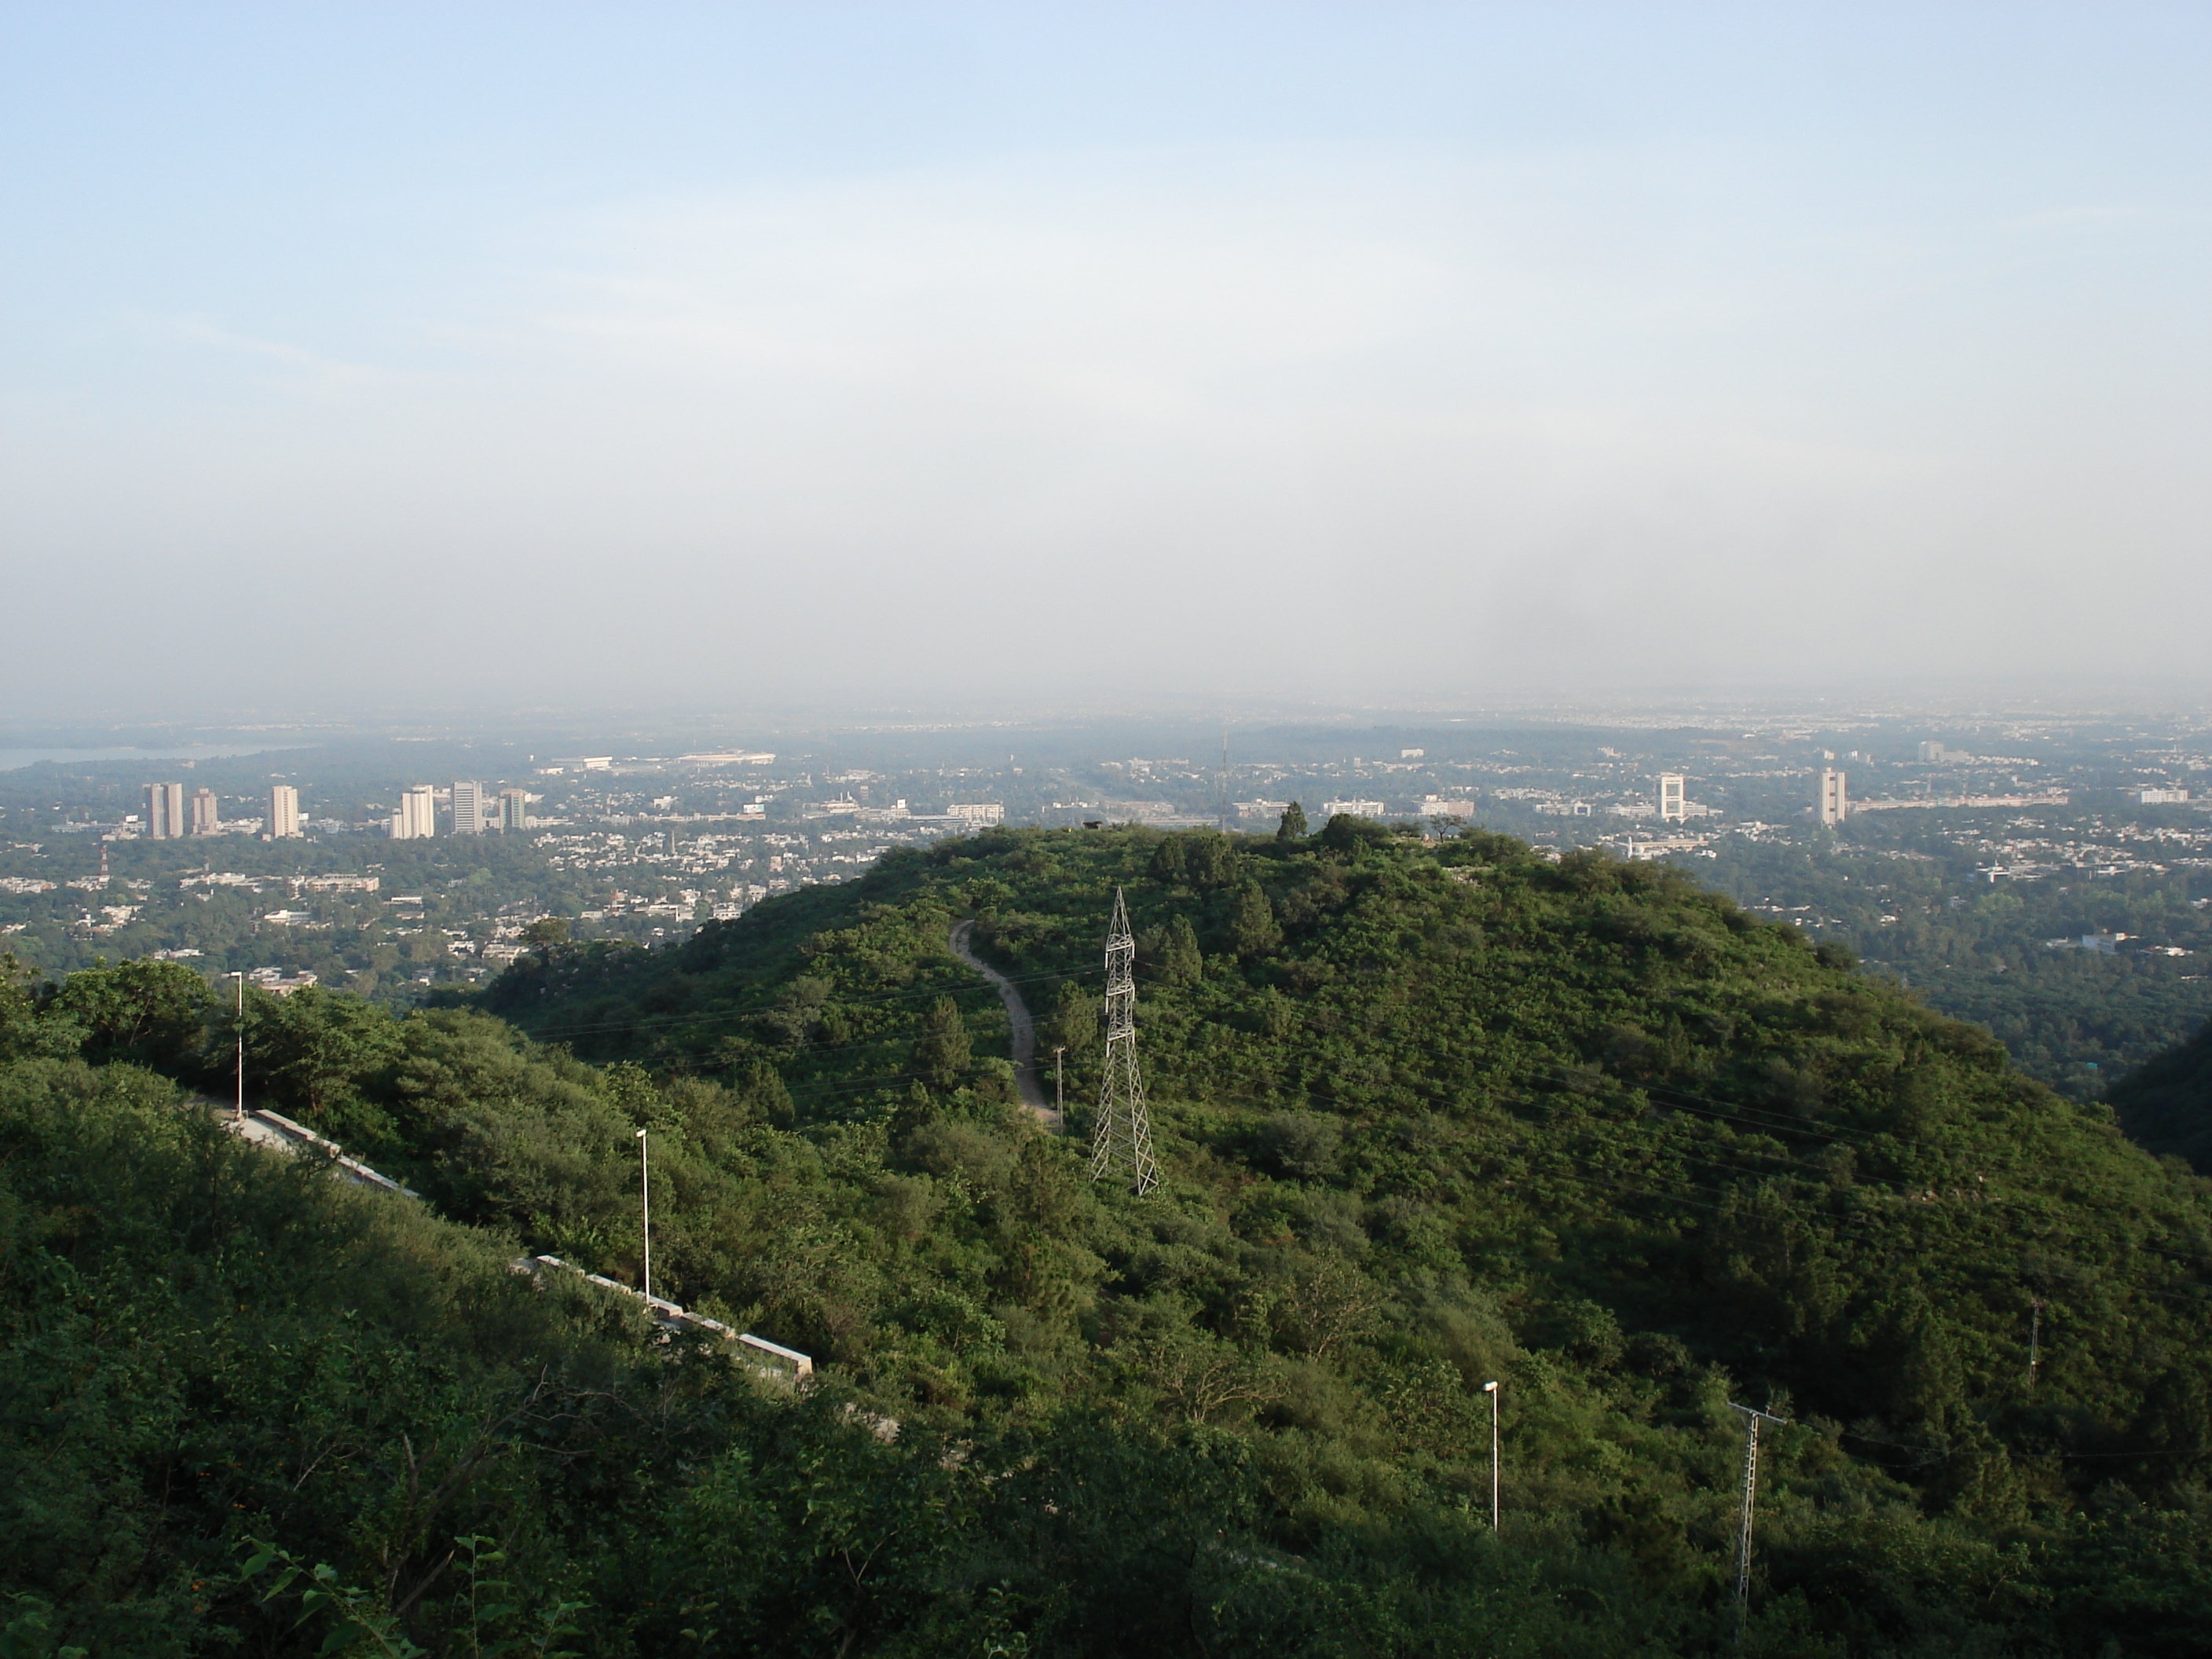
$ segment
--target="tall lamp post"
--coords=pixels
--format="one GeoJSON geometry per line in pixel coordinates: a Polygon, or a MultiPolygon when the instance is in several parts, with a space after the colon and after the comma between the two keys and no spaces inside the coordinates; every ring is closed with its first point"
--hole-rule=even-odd
{"type": "Polygon", "coordinates": [[[1489,1395],[1492,1408],[1492,1522],[1494,1534],[1499,1530],[1500,1492],[1499,1433],[1499,1408],[1500,1386],[1498,1381],[1493,1380],[1484,1384],[1484,1391],[1489,1395]]]}
{"type": "Polygon", "coordinates": [[[236,1103],[234,1111],[234,1121],[242,1122],[244,1115],[243,981],[246,976],[242,969],[227,975],[237,979],[236,1026],[236,1103]]]}
{"type": "Polygon", "coordinates": [[[641,1164],[641,1233],[643,1246],[643,1288],[646,1297],[651,1300],[649,1181],[647,1154],[647,1130],[641,1128],[635,1132],[640,1144],[641,1164]]]}

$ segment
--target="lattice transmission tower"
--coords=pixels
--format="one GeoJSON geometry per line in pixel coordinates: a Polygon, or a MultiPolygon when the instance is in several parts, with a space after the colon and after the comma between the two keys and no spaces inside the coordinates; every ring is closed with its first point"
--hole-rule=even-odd
{"type": "Polygon", "coordinates": [[[1139,1196],[1158,1183],[1158,1167],[1152,1151],[1148,1118],[1136,1048],[1134,946],[1122,890],[1118,887],[1105,950],[1107,1034],[1103,1077],[1091,1164],[1092,1181],[1125,1176],[1139,1196]]]}
{"type": "Polygon", "coordinates": [[[1743,1414],[1747,1424],[1742,1471],[1742,1490],[1736,1563],[1735,1599],[1740,1620],[1747,1617],[1753,1541],[1759,1426],[1762,1421],[1786,1427],[1787,1419],[1753,1408],[1729,1402],[1729,1408],[1743,1414]]]}

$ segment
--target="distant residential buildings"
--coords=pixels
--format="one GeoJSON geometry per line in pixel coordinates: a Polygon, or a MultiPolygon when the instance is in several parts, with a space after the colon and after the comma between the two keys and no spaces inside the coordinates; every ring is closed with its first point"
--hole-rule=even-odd
{"type": "Polygon", "coordinates": [[[301,835],[297,791],[294,786],[279,784],[271,786],[264,833],[271,839],[299,838],[301,835]]]}
{"type": "Polygon", "coordinates": [[[452,833],[455,835],[478,835],[488,827],[484,793],[481,785],[474,781],[457,780],[453,783],[450,793],[452,833]]]}
{"type": "Polygon", "coordinates": [[[145,786],[146,832],[149,839],[159,840],[181,837],[185,832],[184,788],[180,782],[162,782],[145,786]]]}
{"type": "Polygon", "coordinates": [[[194,836],[213,835],[220,832],[221,823],[216,797],[210,789],[203,787],[195,790],[190,802],[190,833],[194,836]]]}
{"type": "Polygon", "coordinates": [[[1384,803],[1379,800],[1340,799],[1323,801],[1322,807],[1324,820],[1341,814],[1364,817],[1380,817],[1385,810],[1384,803]]]}
{"type": "Polygon", "coordinates": [[[1658,816],[1662,822],[1683,822],[1687,817],[1685,775],[1680,774],[1665,773],[1658,776],[1657,804],[1658,816]]]}
{"type": "Polygon", "coordinates": [[[251,970],[246,976],[247,982],[265,992],[282,997],[318,983],[318,976],[313,971],[302,969],[289,976],[282,968],[269,967],[251,970]]]}
{"type": "Polygon", "coordinates": [[[389,833],[392,839],[432,838],[435,834],[435,792],[431,785],[417,785],[403,793],[398,810],[392,814],[389,822],[389,833]]]}
{"type": "Polygon", "coordinates": [[[1473,799],[1462,798],[1449,798],[1430,795],[1424,798],[1422,807],[1423,815],[1428,817],[1443,817],[1471,819],[1475,816],[1476,804],[1473,799]]]}
{"type": "Polygon", "coordinates": [[[1849,811],[1845,773],[1833,769],[1824,769],[1819,774],[1818,791],[1814,805],[1818,820],[1823,826],[1832,826],[1844,822],[1849,811]]]}
{"type": "Polygon", "coordinates": [[[1407,747],[1401,750],[1399,757],[1402,761],[1425,758],[1425,747],[1407,747]]]}
{"type": "Polygon", "coordinates": [[[1672,855],[1701,853],[1708,847],[1711,838],[1707,836],[1680,835],[1639,840],[1630,835],[1610,842],[1623,858],[1631,861],[1649,860],[1672,855]]]}
{"type": "Polygon", "coordinates": [[[1917,744],[1917,757],[1921,762],[1941,763],[1948,757],[1945,744],[1939,740],[1923,740],[1917,744]]]}
{"type": "Polygon", "coordinates": [[[497,828],[503,832],[526,830],[529,826],[527,807],[529,797],[525,790],[519,788],[507,788],[501,790],[497,804],[497,828]]]}
{"type": "Polygon", "coordinates": [[[300,886],[310,891],[334,892],[352,891],[373,893],[380,890],[380,878],[374,875],[326,874],[303,878],[299,883],[300,886]]]}
{"type": "Polygon", "coordinates": [[[1850,803],[1850,810],[1854,814],[1883,811],[1927,808],[2007,808],[2069,805],[2070,797],[2068,791],[2063,789],[2004,795],[1959,795],[1929,796],[1900,799],[1870,799],[1850,803]]]}
{"type": "Polygon", "coordinates": [[[720,752],[690,754],[678,757],[678,763],[691,765],[761,765],[772,764],[776,757],[773,752],[731,750],[720,752]]]}
{"type": "Polygon", "coordinates": [[[2139,803],[2144,805],[2166,805],[2187,803],[2191,799],[2191,793],[2187,788],[2153,787],[2142,789],[2138,795],[2139,803]]]}
{"type": "Polygon", "coordinates": [[[2045,940],[2046,948],[2069,950],[2077,949],[2103,955],[2116,955],[2120,943],[2131,938],[2128,933],[2098,932],[2070,937],[2045,940]]]}
{"type": "Polygon", "coordinates": [[[974,827],[984,827],[1000,824],[1004,821],[1005,809],[1001,803],[974,803],[970,804],[954,804],[948,806],[945,816],[974,827]]]}

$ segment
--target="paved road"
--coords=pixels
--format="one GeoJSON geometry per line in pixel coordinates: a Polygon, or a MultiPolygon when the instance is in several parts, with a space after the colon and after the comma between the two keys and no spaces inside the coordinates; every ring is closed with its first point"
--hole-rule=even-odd
{"type": "Polygon", "coordinates": [[[1003,975],[972,953],[969,946],[973,920],[957,922],[951,930],[949,944],[956,957],[986,978],[996,988],[1007,1011],[1010,1024],[1012,1055],[1022,1101],[1046,1129],[1056,1134],[1064,1131],[1062,1114],[1048,1103],[1036,1066],[1034,1022],[1018,988],[1003,975]]]}

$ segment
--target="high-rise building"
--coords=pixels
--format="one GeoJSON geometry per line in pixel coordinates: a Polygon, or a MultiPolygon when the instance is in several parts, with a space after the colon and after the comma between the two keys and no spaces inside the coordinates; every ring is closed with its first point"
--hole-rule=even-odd
{"type": "Polygon", "coordinates": [[[1822,770],[1819,775],[1819,791],[1815,805],[1820,823],[1832,827],[1845,820],[1848,811],[1845,772],[1831,769],[1822,770]]]}
{"type": "Polygon", "coordinates": [[[1662,774],[1658,778],[1657,805],[1660,820],[1680,822],[1687,820],[1685,775],[1662,774]]]}
{"type": "Polygon", "coordinates": [[[480,784],[473,781],[455,781],[451,790],[452,833],[455,835],[477,835],[488,828],[483,791],[480,784]]]}
{"type": "Polygon", "coordinates": [[[218,834],[221,827],[216,798],[210,789],[202,786],[193,793],[189,805],[190,815],[190,833],[194,836],[218,834]]]}
{"type": "Polygon", "coordinates": [[[181,782],[164,782],[145,785],[145,810],[146,834],[149,839],[180,838],[185,833],[185,803],[181,782]]]}
{"type": "Polygon", "coordinates": [[[528,795],[522,788],[507,788],[501,791],[498,799],[497,828],[503,832],[527,830],[529,825],[527,811],[528,795]]]}
{"type": "Polygon", "coordinates": [[[410,787],[402,793],[398,809],[390,818],[390,835],[392,839],[430,838],[435,835],[435,801],[434,787],[426,784],[410,787]]]}
{"type": "Polygon", "coordinates": [[[301,834],[296,787],[281,784],[271,786],[264,831],[270,839],[299,837],[301,834]]]}

